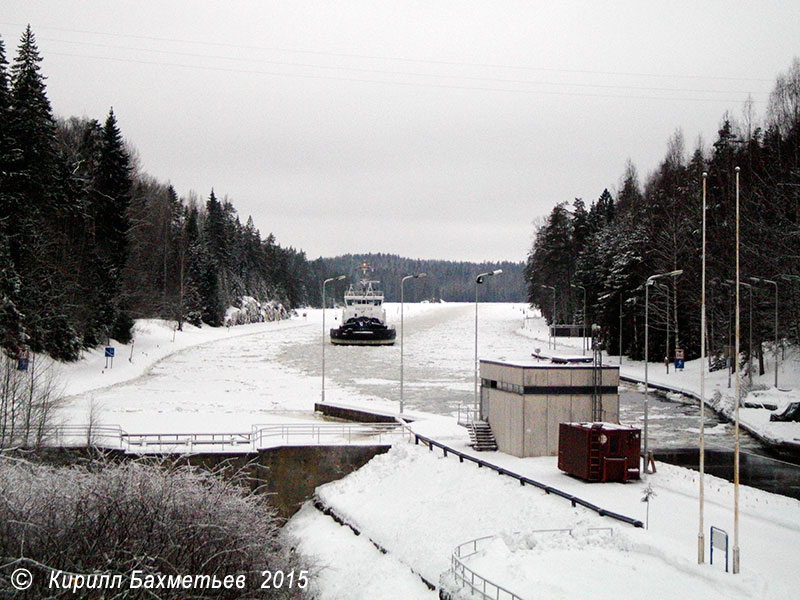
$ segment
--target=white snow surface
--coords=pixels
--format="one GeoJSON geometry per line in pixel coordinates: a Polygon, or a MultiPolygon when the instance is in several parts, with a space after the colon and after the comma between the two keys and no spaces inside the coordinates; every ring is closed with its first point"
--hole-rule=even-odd
{"type": "MultiPolygon", "coordinates": [[[[286,525],[300,553],[309,561],[311,582],[321,598],[433,598],[416,573],[437,584],[449,565],[453,547],[474,538],[499,535],[467,564],[525,598],[770,598],[794,598],[800,586],[797,549],[800,545],[800,501],[740,486],[741,574],[725,574],[719,554],[713,567],[708,564],[708,527],[715,524],[733,534],[733,485],[715,477],[705,476],[706,564],[696,564],[699,474],[658,462],[658,471],[647,479],[657,494],[650,501],[649,530],[635,529],[493,472],[408,442],[397,442],[389,453],[378,456],[357,472],[318,489],[319,497],[361,532],[359,537],[308,505],[286,525]],[[572,528],[573,534],[536,534],[535,529],[572,528]],[[590,533],[594,527],[613,527],[613,534],[590,533]],[[388,549],[388,555],[376,551],[370,539],[388,549]]],[[[169,431],[247,431],[254,423],[320,420],[312,411],[320,396],[320,373],[308,364],[319,361],[322,312],[305,309],[306,317],[218,329],[186,327],[173,335],[172,323],[153,320],[137,321],[134,347],[118,345],[113,368],[106,368],[102,349],[88,352],[79,363],[57,366],[68,398],[59,418],[68,423],[84,423],[93,403],[103,424],[115,424],[130,432],[169,431]],[[297,347],[312,359],[303,363],[287,352],[297,347]]],[[[463,395],[472,393],[474,304],[406,304],[406,392],[441,390],[463,395]],[[416,376],[415,369],[431,369],[428,381],[416,376]]],[[[557,471],[555,458],[520,459],[497,452],[480,454],[482,459],[572,493],[600,506],[644,521],[646,505],[641,501],[646,482],[587,484],[557,471]]],[[[535,349],[548,353],[546,327],[539,317],[523,320],[523,305],[480,305],[480,358],[529,360],[535,349]]],[[[342,404],[396,413],[398,395],[394,368],[348,376],[335,361],[368,358],[359,348],[336,353],[329,347],[326,398],[342,404]]],[[[409,403],[416,431],[468,452],[466,431],[451,416],[426,414],[422,401],[409,403]]],[[[753,381],[765,387],[749,395],[778,403],[800,398],[800,370],[796,353],[788,352],[779,372],[781,392],[770,387],[771,372],[753,381]]],[[[779,439],[800,438],[798,424],[770,424],[767,409],[743,409],[741,419],[764,434],[779,439]]],[[[688,390],[699,389],[698,363],[693,361],[679,374],[651,364],[649,380],[688,390]]],[[[720,403],[730,396],[724,371],[709,375],[707,397],[718,389],[720,403]]],[[[559,340],[557,354],[579,355],[581,339],[559,340]]],[[[643,376],[643,365],[623,360],[623,374],[643,376]]],[[[387,306],[390,321],[399,326],[399,306],[387,306]]],[[[335,326],[336,311],[327,310],[327,326],[335,326]]],[[[381,350],[399,358],[398,347],[381,350]]],[[[706,431],[720,438],[725,431],[706,431]]]]}

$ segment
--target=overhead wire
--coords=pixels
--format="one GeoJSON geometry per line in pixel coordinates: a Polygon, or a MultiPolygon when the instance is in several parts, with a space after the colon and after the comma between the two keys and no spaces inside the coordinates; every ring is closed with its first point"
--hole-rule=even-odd
{"type": "Polygon", "coordinates": [[[755,92],[751,91],[686,88],[658,87],[568,82],[538,81],[532,80],[435,73],[399,71],[389,71],[381,69],[284,61],[202,54],[169,50],[163,50],[68,40],[51,40],[55,42],[137,52],[153,53],[196,58],[266,64],[278,66],[300,67],[307,68],[398,76],[420,77],[438,79],[461,80],[510,84],[556,86],[640,91],[704,93],[711,94],[769,94],[765,91],[755,92]]]}
{"type": "Polygon", "coordinates": [[[393,80],[386,80],[293,73],[250,69],[241,69],[203,65],[160,62],[105,56],[94,56],[71,53],[48,51],[49,55],[91,59],[145,65],[183,68],[208,71],[260,75],[278,77],[374,84],[397,85],[397,86],[470,91],[498,92],[533,95],[550,95],[574,97],[587,97],[632,100],[650,100],[700,102],[738,102],[742,99],[733,99],[663,96],[628,95],[620,94],[601,94],[547,90],[537,90],[464,85],[453,85],[393,80]]]}
{"type": "MultiPolygon", "coordinates": [[[[260,64],[297,69],[307,69],[380,76],[375,78],[255,69],[248,69],[207,65],[145,60],[136,58],[63,52],[48,50],[49,55],[156,66],[279,77],[426,88],[523,94],[639,100],[702,102],[741,102],[742,98],[723,98],[719,95],[747,94],[750,99],[755,95],[766,98],[768,92],[719,89],[701,89],[689,87],[664,87],[566,81],[545,81],[464,74],[390,70],[363,66],[333,65],[252,57],[225,56],[168,49],[135,47],[81,40],[44,38],[44,41],[128,52],[159,54],[206,60],[218,60],[260,64]],[[583,92],[579,89],[630,92],[654,92],[661,95],[583,92]],[[558,87],[563,89],[535,89],[517,86],[558,87]],[[451,83],[436,83],[435,80],[451,82],[469,82],[462,85],[451,83]],[[407,78],[418,78],[426,81],[414,81],[407,78]],[[707,96],[688,96],[684,94],[698,94],[707,96]]],[[[244,50],[274,51],[350,59],[392,61],[434,66],[463,67],[602,76],[649,77],[760,82],[764,79],[690,75],[677,75],[568,69],[424,59],[356,54],[302,49],[274,48],[151,36],[50,27],[42,29],[75,34],[146,40],[161,43],[176,43],[220,47],[244,50]]],[[[766,100],[753,99],[760,104],[766,100]]],[[[13,24],[0,22],[3,26],[13,24]]]]}
{"type": "MultiPolygon", "coordinates": [[[[163,42],[199,45],[251,50],[273,51],[334,57],[392,61],[425,64],[525,70],[577,74],[605,75],[661,78],[759,82],[772,83],[773,79],[763,78],[737,77],[703,74],[654,73],[577,69],[571,69],[496,63],[486,63],[429,59],[336,52],[308,49],[235,44],[222,42],[192,40],[111,32],[105,32],[54,27],[41,27],[41,29],[72,33],[163,42]]],[[[7,25],[25,27],[25,24],[0,22],[0,25],[7,25]]]]}

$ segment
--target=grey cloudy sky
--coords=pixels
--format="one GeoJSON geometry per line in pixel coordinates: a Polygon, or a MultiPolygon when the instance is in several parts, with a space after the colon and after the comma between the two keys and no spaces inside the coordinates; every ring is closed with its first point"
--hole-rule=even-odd
{"type": "Polygon", "coordinates": [[[263,235],[273,231],[280,243],[305,250],[310,258],[353,252],[388,252],[410,257],[461,260],[523,260],[530,246],[533,220],[548,213],[556,203],[582,196],[589,204],[606,188],[615,189],[629,157],[644,178],[663,158],[669,136],[680,126],[691,149],[701,134],[710,145],[725,111],[738,117],[749,94],[761,116],[775,78],[799,54],[800,3],[793,1],[548,2],[352,0],[267,2],[3,0],[0,29],[11,62],[25,24],[30,23],[39,43],[50,99],[57,116],[104,118],[112,105],[124,135],[138,151],[143,169],[160,180],[171,182],[182,197],[194,190],[204,199],[212,188],[231,199],[244,221],[250,213],[263,235]]]}

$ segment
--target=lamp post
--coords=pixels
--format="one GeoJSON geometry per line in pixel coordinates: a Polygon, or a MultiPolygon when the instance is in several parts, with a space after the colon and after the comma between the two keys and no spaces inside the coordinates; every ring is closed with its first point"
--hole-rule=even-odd
{"type": "Polygon", "coordinates": [[[474,369],[474,414],[478,413],[479,406],[478,395],[478,286],[483,283],[486,277],[502,274],[502,269],[498,269],[493,271],[480,274],[476,276],[475,283],[476,283],[475,290],[475,346],[474,369]]]}
{"type": "Polygon", "coordinates": [[[619,318],[619,365],[622,365],[623,358],[623,354],[622,350],[623,346],[623,340],[622,336],[623,332],[623,298],[621,293],[620,295],[619,318]]]}
{"type": "Polygon", "coordinates": [[[775,308],[774,315],[775,313],[774,326],[774,347],[775,359],[774,380],[774,384],[777,389],[778,385],[778,286],[776,281],[763,278],[751,277],[751,281],[764,283],[772,285],[775,287],[775,308]]]}
{"type": "Polygon", "coordinates": [[[582,355],[585,355],[587,337],[586,339],[586,310],[587,306],[586,297],[586,288],[581,285],[571,284],[571,287],[578,288],[583,290],[583,304],[582,321],[581,321],[583,332],[582,355]]]}
{"type": "Polygon", "coordinates": [[[698,564],[704,563],[704,430],[705,386],[705,373],[706,367],[705,363],[706,351],[705,347],[706,309],[706,200],[707,172],[702,172],[702,260],[701,293],[701,352],[700,375],[699,448],[699,511],[698,534],[698,564]]]}
{"type": "Polygon", "coordinates": [[[733,354],[732,341],[731,320],[732,322],[732,298],[733,286],[724,281],[719,281],[720,285],[727,287],[729,291],[728,294],[728,320],[727,318],[728,334],[727,369],[728,375],[727,388],[731,389],[731,377],[733,368],[734,368],[731,355],[733,354]]]}
{"type": "Polygon", "coordinates": [[[401,279],[401,336],[400,353],[401,357],[400,368],[400,414],[403,414],[404,410],[404,285],[407,279],[415,279],[427,277],[426,273],[418,273],[420,274],[406,276],[401,279]]]}
{"type": "Polygon", "coordinates": [[[735,436],[734,473],[734,541],[732,551],[733,573],[738,575],[740,564],[739,529],[738,507],[739,503],[739,471],[740,465],[739,416],[740,394],[739,360],[740,332],[740,305],[739,290],[740,268],[739,259],[740,241],[739,237],[740,231],[740,202],[739,179],[740,167],[736,166],[735,171],[736,223],[735,249],[736,281],[735,349],[735,421],[734,432],[735,436]]]}
{"type": "Polygon", "coordinates": [[[553,293],[553,308],[551,326],[553,331],[552,340],[553,346],[553,350],[555,350],[555,326],[556,318],[555,314],[556,310],[556,288],[553,286],[543,285],[540,287],[547,289],[551,289],[553,293]]]}
{"type": "Polygon", "coordinates": [[[322,303],[323,307],[322,322],[322,371],[321,394],[321,401],[325,403],[325,346],[326,348],[325,337],[326,330],[325,323],[325,313],[326,303],[325,288],[328,283],[334,281],[342,280],[346,278],[346,275],[341,275],[324,280],[322,287],[322,303]]]}
{"type": "Polygon", "coordinates": [[[683,270],[673,270],[675,271],[652,275],[646,280],[645,289],[645,297],[646,301],[645,310],[645,387],[644,410],[644,433],[643,437],[644,451],[644,473],[648,473],[648,419],[649,391],[648,386],[649,382],[648,375],[649,347],[649,289],[655,280],[664,277],[674,277],[683,273],[683,270]]]}
{"type": "MultiPolygon", "coordinates": [[[[748,372],[749,382],[752,388],[752,314],[752,285],[739,281],[738,285],[748,288],[749,292],[749,340],[748,363],[748,372]]],[[[727,283],[733,285],[735,281],[728,280],[727,283]]],[[[737,299],[738,297],[738,291],[737,293],[737,299]]],[[[738,353],[737,355],[737,361],[738,359],[738,353]]]]}

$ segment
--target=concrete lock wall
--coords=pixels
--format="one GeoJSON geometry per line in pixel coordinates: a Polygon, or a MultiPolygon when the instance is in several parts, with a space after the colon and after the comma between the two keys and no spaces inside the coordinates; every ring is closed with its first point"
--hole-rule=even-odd
{"type": "Polygon", "coordinates": [[[258,493],[268,494],[270,502],[276,510],[278,517],[287,520],[314,494],[316,487],[341,478],[363,466],[377,455],[388,452],[390,445],[380,445],[284,446],[265,449],[255,452],[178,454],[163,453],[144,457],[125,453],[120,450],[100,450],[85,447],[67,448],[47,448],[37,452],[34,459],[58,466],[79,464],[100,457],[104,460],[119,462],[134,460],[151,460],[155,457],[169,464],[194,466],[214,473],[225,478],[238,477],[238,481],[258,493]]]}
{"type": "MultiPolygon", "coordinates": [[[[594,387],[594,367],[585,365],[559,365],[528,363],[503,363],[495,361],[480,361],[481,387],[481,417],[489,422],[496,439],[499,450],[520,457],[551,455],[556,456],[558,452],[559,424],[566,422],[586,422],[592,420],[592,391],[594,387]]],[[[599,399],[599,420],[614,423],[619,422],[619,367],[603,367],[601,378],[602,393],[599,399]]]]}

